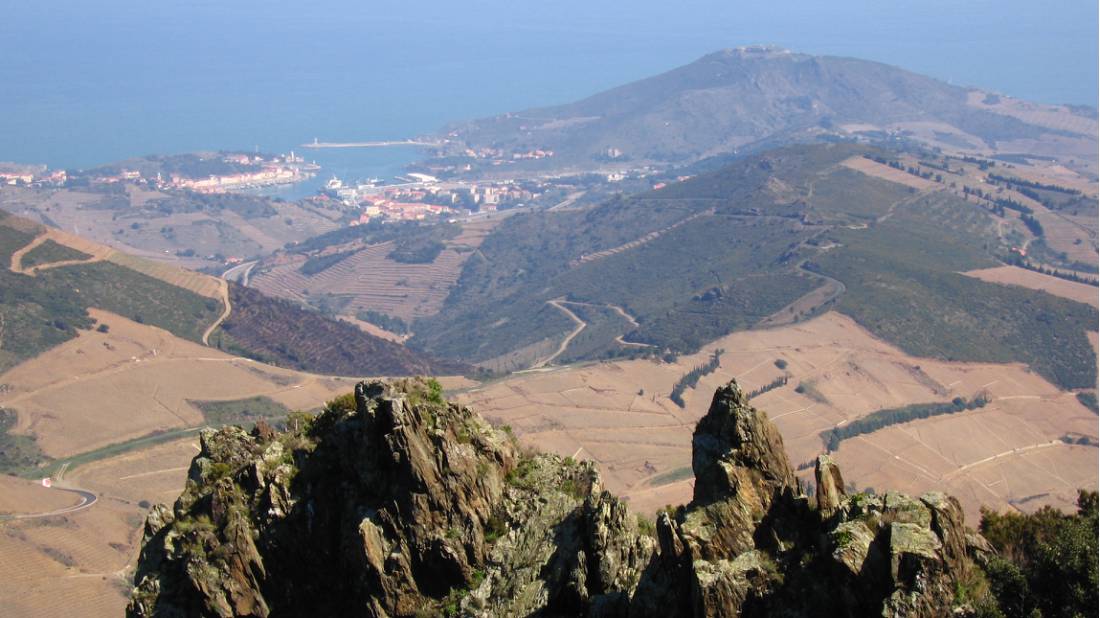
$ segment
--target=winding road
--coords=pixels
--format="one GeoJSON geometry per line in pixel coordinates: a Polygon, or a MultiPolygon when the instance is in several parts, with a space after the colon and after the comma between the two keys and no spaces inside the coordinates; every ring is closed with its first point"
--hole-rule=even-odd
{"type": "Polygon", "coordinates": [[[51,511],[40,513],[12,515],[0,515],[0,521],[7,520],[20,520],[51,517],[75,513],[89,508],[97,502],[98,496],[92,492],[76,488],[54,486],[51,489],[73,493],[80,497],[80,501],[74,505],[51,511]]]}
{"type": "Polygon", "coordinates": [[[9,269],[13,272],[24,275],[33,276],[42,271],[61,267],[93,263],[105,260],[114,250],[107,249],[99,254],[91,255],[86,258],[56,261],[36,265],[26,268],[22,268],[23,257],[50,239],[66,248],[75,249],[65,243],[58,232],[49,228],[33,239],[26,245],[15,251],[11,254],[9,269]]]}
{"type": "Polygon", "coordinates": [[[223,304],[223,311],[219,318],[206,329],[203,334],[201,340],[204,345],[209,346],[209,337],[229,316],[231,312],[231,306],[229,297],[228,282],[223,278],[218,280],[220,285],[219,292],[220,297],[223,304]]]}
{"type": "Polygon", "coordinates": [[[546,302],[563,312],[578,326],[566,336],[560,344],[557,350],[552,355],[533,364],[529,369],[536,369],[544,367],[560,356],[567,348],[571,341],[585,329],[587,324],[562,304],[563,299],[555,299],[546,302]]]}
{"type": "Polygon", "coordinates": [[[225,271],[219,280],[220,287],[219,295],[223,305],[223,311],[219,318],[204,331],[201,339],[203,344],[209,346],[209,336],[230,316],[232,308],[229,297],[228,282],[232,281],[247,287],[251,271],[258,261],[254,261],[244,262],[225,271]]]}

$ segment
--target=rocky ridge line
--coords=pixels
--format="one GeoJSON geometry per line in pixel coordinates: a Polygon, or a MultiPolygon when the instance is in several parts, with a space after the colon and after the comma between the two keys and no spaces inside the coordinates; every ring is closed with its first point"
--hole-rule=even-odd
{"type": "Polygon", "coordinates": [[[148,518],[128,616],[293,616],[297,615],[396,616],[812,616],[942,616],[957,610],[955,592],[971,575],[974,557],[987,550],[982,538],[965,529],[958,501],[937,493],[913,499],[898,493],[846,495],[840,471],[828,457],[818,459],[816,500],[802,495],[774,424],[750,405],[735,382],[720,389],[693,436],[695,487],[692,503],[658,515],[656,526],[630,513],[623,502],[602,489],[593,465],[520,449],[510,434],[493,429],[471,410],[443,401],[432,382],[359,383],[354,397],[335,400],[317,418],[294,417],[296,430],[278,433],[263,425],[249,433],[239,428],[205,431],[184,491],[173,507],[156,506],[148,518]]]}

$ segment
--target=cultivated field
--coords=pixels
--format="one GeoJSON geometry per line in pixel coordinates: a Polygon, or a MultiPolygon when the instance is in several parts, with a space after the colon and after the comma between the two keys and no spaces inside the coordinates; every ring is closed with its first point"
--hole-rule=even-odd
{"type": "Polygon", "coordinates": [[[108,259],[112,262],[141,273],[203,296],[220,299],[221,285],[216,277],[185,269],[173,264],[158,262],[118,252],[113,252],[108,259]]]}
{"type": "Polygon", "coordinates": [[[984,92],[972,91],[968,94],[968,105],[981,109],[1013,117],[1028,123],[1059,131],[1095,137],[1100,129],[1095,117],[1074,114],[1066,106],[1037,103],[1000,95],[990,100],[984,92]]]}
{"type": "Polygon", "coordinates": [[[1100,290],[1096,287],[1086,284],[1073,282],[1014,266],[1003,266],[970,271],[963,274],[990,282],[1008,285],[1016,285],[1038,290],[1094,306],[1100,305],[1100,290]]]}
{"type": "Polygon", "coordinates": [[[286,243],[305,239],[338,228],[340,213],[289,202],[269,202],[275,210],[262,216],[244,216],[230,209],[200,204],[201,198],[178,196],[132,188],[126,194],[118,195],[70,190],[55,190],[2,187],[0,191],[0,208],[43,222],[49,221],[58,227],[130,254],[191,267],[221,263],[204,257],[215,254],[243,257],[270,253],[282,248],[286,243]],[[151,204],[150,200],[175,200],[176,204],[167,214],[151,204]],[[194,252],[193,258],[177,254],[189,249],[194,252]],[[189,202],[191,207],[179,206],[189,202]]]}
{"type": "MultiPolygon", "coordinates": [[[[352,390],[355,379],[305,374],[236,358],[104,311],[92,309],[93,318],[110,327],[108,333],[82,331],[80,336],[0,375],[0,405],[19,412],[18,432],[32,431],[47,456],[64,457],[163,430],[201,425],[204,417],[189,401],[234,400],[263,395],[291,409],[315,409],[329,399],[352,390]]],[[[61,515],[4,520],[5,516],[53,512],[80,502],[75,494],[47,489],[30,481],[0,475],[0,615],[18,617],[69,615],[115,617],[122,614],[127,598],[148,504],[172,503],[182,490],[190,461],[198,451],[198,432],[188,430],[183,437],[70,467],[60,483],[92,492],[99,498],[89,508],[61,515]]],[[[440,378],[446,388],[469,388],[473,383],[460,377],[440,378]]]]}
{"type": "Polygon", "coordinates": [[[868,175],[904,185],[922,191],[939,189],[939,185],[932,181],[924,179],[861,156],[856,156],[841,162],[844,166],[868,175]]]}
{"type": "Polygon", "coordinates": [[[74,264],[98,261],[109,258],[116,252],[111,248],[53,228],[44,227],[36,237],[27,245],[12,253],[11,262],[9,267],[12,271],[33,276],[38,271],[74,264]],[[87,255],[78,259],[54,261],[28,268],[24,267],[23,259],[36,248],[41,246],[48,240],[87,255]]]}
{"type": "Polygon", "coordinates": [[[32,512],[47,512],[66,507],[79,501],[74,495],[63,492],[53,491],[44,487],[38,482],[4,475],[0,475],[0,520],[8,516],[17,516],[21,514],[32,512]]]}
{"type": "MultiPolygon", "coordinates": [[[[0,522],[0,605],[5,616],[24,618],[67,616],[121,616],[129,589],[127,565],[135,558],[143,512],[142,508],[113,497],[103,496],[90,508],[67,515],[0,522]]],[[[68,496],[67,501],[73,504],[79,500],[70,494],[49,490],[56,496],[68,496]]],[[[29,509],[42,509],[47,500],[26,504],[29,509]]]]}
{"type": "MultiPolygon", "coordinates": [[[[837,455],[849,481],[858,487],[895,488],[917,493],[938,488],[956,490],[973,522],[980,507],[1032,509],[1046,502],[1069,509],[1075,497],[1067,485],[1097,488],[1096,447],[1064,445],[1059,439],[1068,433],[1097,439],[1097,418],[1069,393],[1062,392],[1021,365],[954,363],[911,357],[874,338],[847,317],[832,312],[798,325],[732,334],[673,364],[648,361],[626,361],[527,372],[463,393],[461,399],[494,421],[512,426],[524,442],[567,455],[599,461],[608,488],[627,497],[638,512],[648,513],[665,504],[686,501],[690,496],[690,437],[696,421],[705,413],[714,390],[733,376],[749,392],[787,373],[788,384],[755,398],[753,404],[767,411],[783,433],[790,458],[795,466],[811,460],[825,449],[819,433],[881,409],[986,394],[994,400],[984,408],[885,429],[843,442],[837,455]],[[667,398],[675,381],[693,367],[704,364],[715,347],[725,349],[719,369],[684,394],[686,405],[683,410],[667,398]],[[1014,483],[991,484],[989,469],[1017,469],[1014,483]],[[1032,465],[1040,454],[1057,459],[1059,469],[1032,465]],[[942,437],[926,440],[922,423],[942,429],[942,437]],[[860,447],[874,451],[860,459],[852,455],[860,447]]],[[[813,470],[799,472],[808,480],[813,470]]]]}
{"type": "Polygon", "coordinates": [[[249,285],[266,294],[305,302],[309,297],[330,294],[350,299],[341,312],[354,316],[359,310],[373,310],[410,321],[415,318],[432,315],[438,312],[461,271],[462,266],[498,221],[482,221],[463,225],[462,234],[446,242],[446,248],[430,264],[411,264],[397,262],[386,257],[394,248],[393,241],[370,246],[310,277],[299,271],[306,258],[299,255],[253,275],[249,285]]]}
{"type": "MultiPolygon", "coordinates": [[[[182,489],[189,461],[197,451],[196,439],[190,438],[88,464],[66,475],[65,482],[97,494],[98,500],[88,509],[67,515],[0,522],[0,604],[6,616],[120,616],[124,608],[141,537],[141,526],[146,510],[141,501],[171,503],[182,489]]],[[[78,502],[76,495],[49,489],[13,477],[0,477],[0,510],[23,514],[45,512],[78,502]]]]}
{"type": "Polygon", "coordinates": [[[65,457],[160,431],[201,425],[203,416],[188,400],[228,400],[264,395],[291,408],[313,408],[334,395],[351,389],[352,378],[330,378],[280,369],[236,357],[176,337],[155,327],[139,324],[117,315],[93,309],[90,313],[99,323],[108,325],[110,332],[82,331],[80,336],[0,375],[0,383],[7,385],[0,397],[0,405],[20,413],[16,433],[33,433],[44,452],[53,457],[65,457]]]}

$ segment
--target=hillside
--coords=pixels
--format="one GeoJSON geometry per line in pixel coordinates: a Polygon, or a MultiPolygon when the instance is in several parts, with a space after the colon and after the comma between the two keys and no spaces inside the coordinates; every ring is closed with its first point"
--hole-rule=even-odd
{"type": "Polygon", "coordinates": [[[818,137],[859,135],[876,140],[914,140],[953,151],[1018,153],[1095,159],[1097,143],[1097,110],[1035,104],[953,85],[876,62],[846,58],[800,54],[772,47],[749,47],[715,52],[687,65],[565,105],[526,110],[450,126],[444,133],[453,143],[448,152],[459,155],[465,148],[501,150],[504,158],[536,149],[553,151],[554,155],[531,164],[546,167],[685,163],[709,156],[818,137]]]}
{"type": "Polygon", "coordinates": [[[468,367],[460,363],[436,361],[411,350],[400,344],[367,333],[350,323],[325,317],[290,301],[268,297],[253,289],[229,283],[229,296],[233,311],[214,334],[210,344],[226,351],[284,367],[324,374],[351,376],[390,376],[427,374],[450,375],[463,373],[468,367]]]}
{"type": "Polygon", "coordinates": [[[0,211],[0,289],[0,320],[4,326],[0,334],[0,370],[6,370],[76,336],[78,330],[96,327],[87,313],[88,307],[96,307],[125,316],[133,320],[162,328],[183,339],[199,340],[204,328],[214,322],[222,309],[218,301],[118,264],[102,252],[95,257],[64,245],[44,242],[26,251],[36,240],[50,233],[47,229],[24,219],[0,211]]]}
{"type": "Polygon", "coordinates": [[[957,500],[932,492],[916,499],[897,493],[849,495],[839,469],[827,456],[817,460],[815,496],[807,497],[796,480],[778,432],[764,413],[751,407],[735,382],[720,388],[693,434],[695,490],[690,504],[659,512],[656,524],[630,513],[623,502],[603,489],[594,465],[517,449],[506,432],[494,430],[472,411],[443,401],[436,383],[411,381],[397,384],[361,383],[353,396],[331,401],[325,412],[288,433],[232,428],[202,433],[202,450],[191,463],[188,485],[173,507],[154,506],[146,521],[142,553],[128,610],[130,616],[208,615],[235,616],[367,614],[381,616],[445,615],[668,616],[948,615],[963,603],[992,603],[975,562],[989,558],[989,543],[966,529],[957,500]]]}
{"type": "MultiPolygon", "coordinates": [[[[412,346],[497,369],[516,369],[555,361],[690,352],[730,332],[803,320],[835,306],[877,336],[911,354],[951,360],[1023,362],[1065,388],[1090,387],[1094,382],[1097,361],[1084,333],[1095,330],[1096,308],[1034,290],[991,284],[958,273],[997,265],[1017,243],[1039,242],[1015,211],[999,207],[993,199],[971,197],[969,186],[987,186],[957,159],[928,156],[911,165],[914,175],[877,160],[904,167],[897,153],[851,145],[791,146],[750,157],[723,168],[657,190],[580,210],[517,214],[498,225],[468,261],[438,316],[416,322],[412,346]]],[[[1052,220],[1066,221],[1036,202],[1034,209],[1052,220]]]]}
{"type": "Polygon", "coordinates": [[[160,191],[134,180],[110,184],[73,185],[64,189],[0,186],[0,208],[60,229],[75,230],[84,237],[126,253],[190,268],[224,268],[226,257],[246,258],[268,254],[285,246],[340,227],[343,215],[342,210],[309,201],[293,202],[246,194],[202,194],[184,191],[160,191]]]}
{"type": "Polygon", "coordinates": [[[473,254],[496,221],[480,221],[462,224],[409,222],[365,225],[347,227],[304,241],[259,261],[250,273],[248,285],[269,295],[313,305],[331,313],[352,318],[372,313],[383,314],[404,324],[416,318],[437,313],[466,260],[473,254]],[[402,255],[415,255],[416,259],[403,259],[402,255]]]}
{"type": "Polygon", "coordinates": [[[88,314],[88,308],[102,309],[141,323],[159,327],[183,339],[202,343],[206,331],[219,324],[221,332],[236,329],[231,338],[218,339],[235,353],[307,371],[345,375],[411,375],[419,373],[455,374],[458,364],[438,364],[395,343],[370,335],[351,325],[250,290],[231,289],[229,319],[219,322],[225,308],[218,279],[170,266],[119,254],[105,247],[0,211],[0,261],[9,266],[0,271],[0,371],[7,370],[77,336],[79,331],[98,327],[88,314]]]}

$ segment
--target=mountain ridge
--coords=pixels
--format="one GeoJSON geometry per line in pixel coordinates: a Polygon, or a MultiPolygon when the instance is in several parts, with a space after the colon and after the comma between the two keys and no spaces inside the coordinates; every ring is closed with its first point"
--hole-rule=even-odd
{"type": "Polygon", "coordinates": [[[1084,146],[1095,144],[1096,110],[1075,106],[1035,104],[973,88],[957,86],[880,62],[844,57],[803,54],[773,46],[753,46],[716,51],[688,64],[566,104],[535,108],[447,126],[442,132],[461,149],[490,147],[516,152],[532,149],[554,150],[554,157],[537,163],[550,168],[597,161],[614,164],[683,164],[707,157],[752,148],[755,143],[813,140],[831,136],[863,137],[880,141],[905,138],[954,150],[981,152],[1027,140],[1073,140],[1080,155],[1096,154],[1084,146]],[[1035,111],[1077,118],[1089,127],[1085,131],[1070,121],[1060,128],[1035,111]]]}

